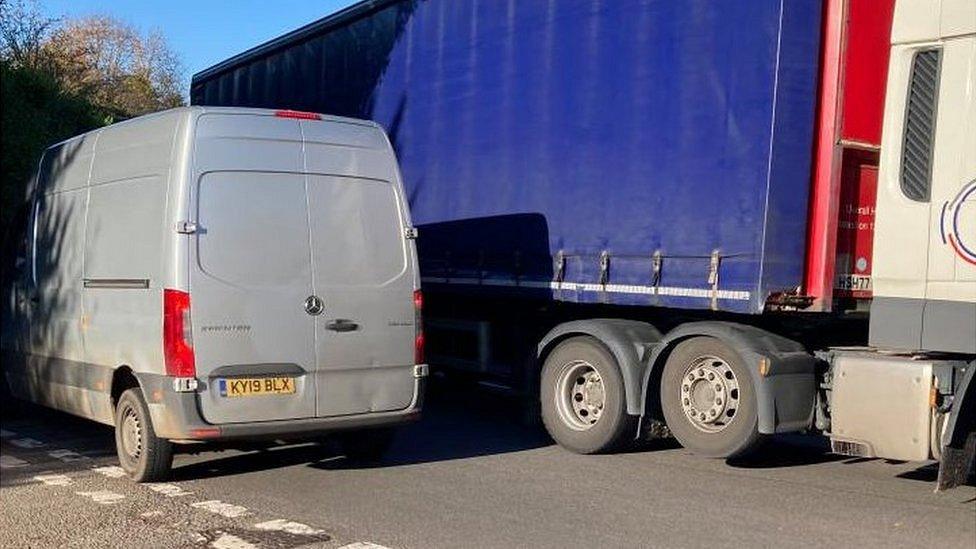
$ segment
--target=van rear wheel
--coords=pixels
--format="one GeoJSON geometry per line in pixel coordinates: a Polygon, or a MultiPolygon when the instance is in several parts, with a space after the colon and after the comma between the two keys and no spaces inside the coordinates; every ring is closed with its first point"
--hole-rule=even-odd
{"type": "Polygon", "coordinates": [[[171,470],[173,455],[172,443],[167,440],[156,437],[146,403],[139,388],[131,388],[122,393],[116,406],[115,421],[115,436],[117,452],[121,466],[129,477],[138,482],[150,482],[163,480],[169,476],[171,470]]]}

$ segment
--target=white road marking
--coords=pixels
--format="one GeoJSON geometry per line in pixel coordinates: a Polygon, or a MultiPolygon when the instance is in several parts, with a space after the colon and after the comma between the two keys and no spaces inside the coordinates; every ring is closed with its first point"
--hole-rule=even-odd
{"type": "Polygon", "coordinates": [[[370,542],[356,542],[337,548],[340,549],[390,549],[384,546],[370,542]]]}
{"type": "Polygon", "coordinates": [[[236,536],[225,533],[220,533],[220,536],[216,540],[211,543],[211,547],[218,549],[249,549],[256,548],[256,546],[236,536]]]}
{"type": "Polygon", "coordinates": [[[192,495],[192,492],[187,491],[176,485],[167,483],[154,483],[145,485],[150,489],[167,497],[179,497],[192,495]]]}
{"type": "Polygon", "coordinates": [[[105,490],[98,490],[100,491],[88,492],[76,492],[76,494],[92,499],[94,502],[105,505],[113,504],[125,499],[124,495],[105,490]]]}
{"type": "Polygon", "coordinates": [[[73,451],[65,449],[60,449],[48,453],[48,455],[54,458],[64,462],[71,462],[83,460],[87,459],[86,457],[73,451]]]}
{"type": "Polygon", "coordinates": [[[46,445],[46,443],[35,439],[29,438],[11,439],[10,443],[18,447],[28,449],[42,447],[46,445]]]}
{"type": "Polygon", "coordinates": [[[325,530],[316,529],[301,523],[289,521],[284,519],[277,519],[256,524],[253,526],[259,530],[274,531],[281,531],[292,534],[313,536],[323,534],[325,530]]]}
{"type": "Polygon", "coordinates": [[[0,455],[0,469],[14,468],[18,467],[22,467],[28,465],[28,462],[15,457],[10,455],[0,455]]]}
{"type": "Polygon", "coordinates": [[[248,514],[248,510],[244,507],[222,502],[218,500],[207,500],[209,501],[197,502],[190,504],[191,507],[205,510],[215,514],[230,518],[240,517],[248,514]]]}
{"type": "Polygon", "coordinates": [[[0,438],[9,438],[17,435],[17,433],[3,429],[0,429],[0,438]]]}
{"type": "Polygon", "coordinates": [[[50,486],[68,486],[74,483],[67,475],[57,474],[51,474],[49,475],[38,475],[34,477],[34,480],[38,481],[50,486]]]}
{"type": "Polygon", "coordinates": [[[103,467],[94,467],[93,471],[110,478],[121,478],[126,476],[125,471],[121,467],[117,466],[105,466],[103,467]]]}

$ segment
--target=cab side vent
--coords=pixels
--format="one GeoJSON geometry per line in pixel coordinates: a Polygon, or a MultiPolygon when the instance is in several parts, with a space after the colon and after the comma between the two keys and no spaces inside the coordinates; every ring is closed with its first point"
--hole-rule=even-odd
{"type": "Polygon", "coordinates": [[[908,92],[901,166],[901,188],[906,197],[916,201],[927,202],[930,198],[933,144],[935,135],[936,117],[938,96],[941,50],[929,50],[916,53],[913,62],[908,92]]]}

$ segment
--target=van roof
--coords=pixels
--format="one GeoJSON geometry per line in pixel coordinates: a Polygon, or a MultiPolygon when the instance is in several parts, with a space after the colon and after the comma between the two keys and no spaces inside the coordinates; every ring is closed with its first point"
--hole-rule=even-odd
{"type": "MultiPolygon", "coordinates": [[[[151,113],[128,119],[82,133],[49,145],[45,150],[53,148],[86,136],[95,134],[110,128],[126,125],[139,123],[146,120],[163,116],[176,115],[183,113],[201,115],[211,113],[268,116],[273,116],[281,110],[262,108],[233,107],[184,106],[151,113]]],[[[371,127],[382,129],[380,125],[373,121],[316,113],[321,117],[321,121],[333,122],[371,127]]]]}

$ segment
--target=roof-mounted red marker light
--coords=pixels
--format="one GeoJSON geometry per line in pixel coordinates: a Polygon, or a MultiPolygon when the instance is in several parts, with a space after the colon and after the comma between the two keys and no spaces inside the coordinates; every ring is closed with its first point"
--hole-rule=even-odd
{"type": "Polygon", "coordinates": [[[286,110],[278,110],[274,112],[276,117],[297,119],[302,120],[321,120],[322,118],[321,114],[306,111],[286,110]]]}

